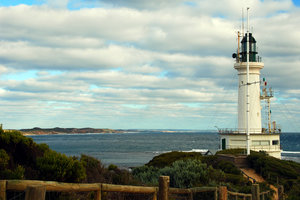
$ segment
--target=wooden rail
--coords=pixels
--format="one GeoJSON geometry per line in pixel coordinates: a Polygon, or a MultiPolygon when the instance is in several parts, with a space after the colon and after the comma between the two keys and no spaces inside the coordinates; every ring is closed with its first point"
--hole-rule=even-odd
{"type": "MultiPolygon", "coordinates": [[[[0,180],[0,200],[6,200],[6,190],[21,191],[25,191],[25,200],[37,200],[45,199],[45,195],[46,191],[67,192],[96,192],[95,200],[101,200],[102,196],[102,192],[118,192],[122,193],[151,194],[153,195],[153,200],[157,200],[157,196],[159,200],[168,200],[170,195],[175,195],[184,194],[188,195],[189,199],[192,200],[195,193],[208,192],[214,192],[214,200],[227,200],[229,195],[235,197],[235,199],[252,200],[265,200],[265,195],[270,194],[270,191],[262,192],[259,191],[259,184],[252,184],[252,194],[246,194],[235,192],[228,191],[226,186],[214,187],[198,187],[186,189],[173,188],[169,188],[169,177],[165,176],[161,176],[159,179],[159,187],[130,186],[126,185],[120,185],[106,184],[96,183],[84,184],[80,183],[76,184],[72,183],[62,183],[51,181],[23,180],[0,180]]],[[[281,190],[283,191],[282,185],[281,190]]]]}
{"type": "MultiPolygon", "coordinates": [[[[0,200],[6,200],[6,190],[25,191],[31,186],[41,186],[45,187],[45,191],[69,192],[87,192],[96,191],[97,193],[95,200],[101,200],[101,192],[121,192],[136,193],[153,194],[153,200],[157,200],[156,199],[158,188],[156,187],[151,187],[131,186],[119,185],[94,183],[90,184],[82,184],[66,183],[62,183],[50,181],[25,180],[0,180],[0,200]]],[[[36,198],[28,198],[34,200],[36,198]]]]}
{"type": "Polygon", "coordinates": [[[247,194],[235,192],[228,191],[228,194],[236,197],[237,200],[239,197],[244,199],[242,200],[250,199],[248,200],[252,200],[252,194],[247,194]]]}
{"type": "Polygon", "coordinates": [[[252,194],[247,194],[235,192],[227,191],[227,194],[232,196],[236,198],[234,199],[240,199],[242,198],[244,200],[248,199],[251,200],[264,200],[266,199],[266,195],[269,195],[271,193],[270,191],[260,192],[259,185],[257,184],[253,184],[252,187],[252,194]]]}
{"type": "Polygon", "coordinates": [[[261,192],[260,194],[260,198],[261,200],[265,200],[266,199],[265,194],[266,196],[270,194],[270,191],[264,191],[266,192],[261,192]]]}

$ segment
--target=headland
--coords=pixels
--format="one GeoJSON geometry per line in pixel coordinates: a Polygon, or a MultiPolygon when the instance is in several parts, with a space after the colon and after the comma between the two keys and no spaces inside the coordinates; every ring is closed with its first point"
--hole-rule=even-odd
{"type": "Polygon", "coordinates": [[[125,131],[103,128],[62,128],[58,127],[52,128],[44,128],[34,127],[36,128],[28,129],[20,129],[19,131],[24,135],[42,135],[61,134],[76,134],[81,133],[79,134],[94,133],[122,133],[125,131]]]}

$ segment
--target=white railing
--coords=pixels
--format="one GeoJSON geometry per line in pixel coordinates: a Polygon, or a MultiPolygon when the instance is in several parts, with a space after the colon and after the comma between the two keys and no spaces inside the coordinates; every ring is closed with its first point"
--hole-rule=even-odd
{"type": "MultiPolygon", "coordinates": [[[[222,129],[218,129],[218,132],[222,134],[246,134],[247,130],[248,129],[230,128],[226,128],[222,129]]],[[[262,133],[262,129],[258,128],[250,128],[250,134],[260,134],[262,133]]]]}
{"type": "MultiPolygon", "coordinates": [[[[256,151],[276,151],[281,150],[280,145],[260,145],[254,146],[252,144],[250,149],[256,151]]],[[[246,145],[226,145],[226,149],[246,149],[246,145]]]]}
{"type": "MultiPolygon", "coordinates": [[[[218,132],[221,134],[246,134],[247,130],[248,129],[230,128],[223,128],[219,129],[218,127],[218,132]]],[[[268,129],[262,128],[263,129],[257,128],[250,128],[250,134],[277,134],[281,133],[281,129],[277,129],[269,131],[268,129]]]]}

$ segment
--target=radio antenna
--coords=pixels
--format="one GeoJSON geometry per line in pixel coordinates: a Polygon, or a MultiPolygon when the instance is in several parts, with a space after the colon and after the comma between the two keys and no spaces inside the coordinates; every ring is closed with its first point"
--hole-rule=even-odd
{"type": "Polygon", "coordinates": [[[244,36],[244,9],[242,7],[242,36],[244,36]]]}

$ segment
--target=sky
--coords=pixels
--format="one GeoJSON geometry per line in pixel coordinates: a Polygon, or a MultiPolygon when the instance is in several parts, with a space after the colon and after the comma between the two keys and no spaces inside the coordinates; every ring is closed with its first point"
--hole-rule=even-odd
{"type": "Polygon", "coordinates": [[[125,129],[179,129],[216,130],[216,128],[237,128],[237,105],[238,77],[237,72],[233,67],[234,61],[231,56],[237,49],[237,31],[241,31],[242,11],[249,7],[250,29],[257,42],[258,52],[265,65],[261,75],[275,91],[275,96],[272,100],[272,120],[276,120],[284,132],[299,132],[300,126],[300,4],[298,0],[165,0],[30,0],[0,0],[0,121],[6,129],[66,127],[83,127],[125,129]]]}

